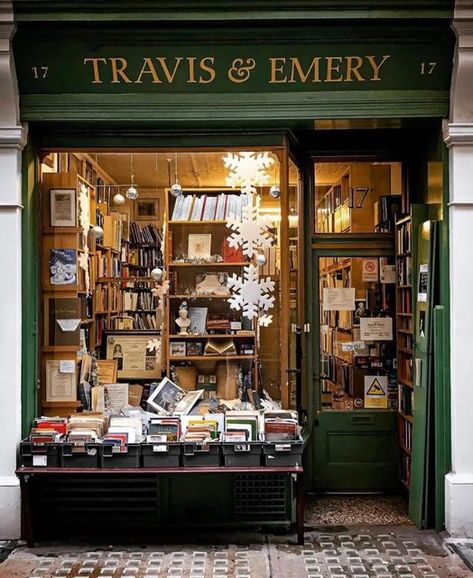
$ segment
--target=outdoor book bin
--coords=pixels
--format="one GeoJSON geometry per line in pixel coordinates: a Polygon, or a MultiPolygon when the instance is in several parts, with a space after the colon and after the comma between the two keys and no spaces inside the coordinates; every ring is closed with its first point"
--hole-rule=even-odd
{"type": "Polygon", "coordinates": [[[101,449],[101,464],[102,468],[139,468],[141,459],[141,445],[138,443],[125,445],[125,451],[116,451],[120,447],[112,444],[102,444],[101,449]]]}
{"type": "Polygon", "coordinates": [[[256,467],[261,466],[262,454],[262,446],[261,442],[224,442],[222,445],[223,461],[225,466],[232,467],[256,467]]]}
{"type": "Polygon", "coordinates": [[[289,467],[302,466],[303,442],[298,440],[294,441],[268,442],[263,443],[264,464],[265,466],[274,467],[289,467]]]}
{"type": "Polygon", "coordinates": [[[60,462],[59,457],[61,443],[49,442],[39,444],[35,444],[29,441],[22,441],[20,444],[20,462],[22,467],[60,467],[60,462]]]}
{"type": "Polygon", "coordinates": [[[143,468],[157,468],[161,467],[166,468],[172,468],[179,467],[180,465],[181,444],[178,442],[158,442],[154,443],[141,443],[142,461],[143,468]]]}
{"type": "Polygon", "coordinates": [[[220,465],[220,452],[221,444],[218,442],[210,442],[206,444],[196,444],[187,442],[182,444],[182,450],[183,466],[200,467],[216,467],[220,465]]]}
{"type": "Polygon", "coordinates": [[[86,443],[80,445],[66,442],[61,445],[60,457],[61,459],[61,466],[67,468],[96,468],[100,467],[100,450],[101,444],[97,443],[86,443]]]}

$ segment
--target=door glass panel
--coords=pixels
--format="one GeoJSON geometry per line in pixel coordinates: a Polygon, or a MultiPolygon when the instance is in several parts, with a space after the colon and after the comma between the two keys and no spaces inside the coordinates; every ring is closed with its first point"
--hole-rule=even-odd
{"type": "Polygon", "coordinates": [[[322,410],[397,409],[397,391],[395,353],[395,269],[394,258],[364,257],[319,257],[320,364],[320,401],[322,410]]]}
{"type": "Polygon", "coordinates": [[[330,163],[315,163],[315,233],[364,233],[375,232],[379,233],[393,231],[396,218],[401,212],[402,174],[400,162],[328,162],[330,163]]]}

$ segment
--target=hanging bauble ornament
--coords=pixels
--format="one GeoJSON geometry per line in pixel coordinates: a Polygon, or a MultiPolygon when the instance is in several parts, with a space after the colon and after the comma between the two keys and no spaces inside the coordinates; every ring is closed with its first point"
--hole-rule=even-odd
{"type": "Polygon", "coordinates": [[[261,254],[258,254],[256,258],[256,262],[258,266],[263,266],[266,264],[267,260],[265,255],[260,253],[261,254]]]}
{"type": "Polygon", "coordinates": [[[103,228],[98,225],[94,225],[90,230],[90,232],[93,238],[97,239],[103,236],[104,233],[103,228]]]}
{"type": "Polygon", "coordinates": [[[182,186],[177,182],[175,182],[171,187],[170,191],[172,196],[177,197],[182,194],[182,186]]]}
{"type": "Polygon", "coordinates": [[[126,192],[126,197],[131,200],[136,200],[138,197],[138,192],[134,185],[132,184],[128,189],[126,192]]]}
{"type": "Polygon", "coordinates": [[[116,193],[113,198],[113,204],[119,206],[120,206],[124,205],[125,201],[125,197],[120,193],[116,193]]]}
{"type": "Polygon", "coordinates": [[[271,197],[276,199],[280,197],[280,187],[276,185],[273,186],[272,185],[269,191],[269,194],[271,197]]]}
{"type": "Polygon", "coordinates": [[[162,268],[161,270],[158,266],[151,271],[151,276],[154,280],[159,281],[162,279],[163,273],[162,268]]]}

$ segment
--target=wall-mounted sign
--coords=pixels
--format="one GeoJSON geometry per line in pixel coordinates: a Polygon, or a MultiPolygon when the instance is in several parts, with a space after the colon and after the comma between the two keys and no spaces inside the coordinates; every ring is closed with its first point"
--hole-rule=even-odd
{"type": "Polygon", "coordinates": [[[362,259],[362,282],[377,282],[379,277],[379,262],[378,258],[372,258],[368,259],[362,259]]]}
{"type": "Polygon", "coordinates": [[[323,311],[351,311],[355,310],[355,288],[323,288],[323,311]]]}
{"type": "Polygon", "coordinates": [[[372,409],[386,409],[388,406],[388,380],[386,376],[364,376],[364,407],[372,409]]]}

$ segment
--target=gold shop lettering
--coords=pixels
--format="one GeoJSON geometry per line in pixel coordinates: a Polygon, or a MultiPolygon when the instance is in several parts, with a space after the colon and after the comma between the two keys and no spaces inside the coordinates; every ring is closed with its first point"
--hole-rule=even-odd
{"type": "MultiPolygon", "coordinates": [[[[261,82],[264,77],[269,85],[288,84],[313,85],[324,83],[368,83],[380,81],[390,55],[348,55],[346,56],[316,56],[312,58],[286,57],[270,57],[259,65],[254,58],[234,58],[224,72],[226,81],[233,85],[243,84],[255,77],[261,82]],[[268,67],[265,75],[263,64],[268,67]]],[[[117,57],[83,57],[83,64],[89,72],[92,84],[164,84],[171,85],[176,82],[203,85],[212,84],[217,78],[217,59],[212,56],[144,57],[138,62],[132,62],[121,56],[117,57]]]]}

